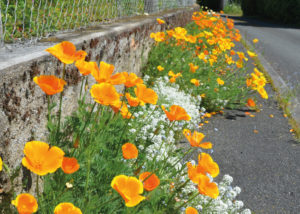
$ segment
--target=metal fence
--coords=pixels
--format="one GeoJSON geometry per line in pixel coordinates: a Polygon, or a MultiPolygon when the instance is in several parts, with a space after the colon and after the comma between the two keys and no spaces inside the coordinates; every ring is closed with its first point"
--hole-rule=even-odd
{"type": "Polygon", "coordinates": [[[29,41],[34,42],[41,38],[46,37],[60,31],[68,31],[97,25],[113,21],[120,18],[153,13],[169,9],[178,8],[193,5],[196,0],[0,0],[0,46],[6,43],[21,41],[29,41]]]}

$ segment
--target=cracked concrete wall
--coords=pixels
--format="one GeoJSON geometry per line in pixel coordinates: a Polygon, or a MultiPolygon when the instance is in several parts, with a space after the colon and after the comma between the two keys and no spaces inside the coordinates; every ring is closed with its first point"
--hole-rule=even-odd
{"type": "MultiPolygon", "coordinates": [[[[88,54],[86,58],[87,61],[104,61],[115,65],[115,72],[125,71],[139,73],[143,60],[145,62],[152,45],[153,41],[149,36],[151,32],[155,32],[178,26],[183,26],[189,22],[193,12],[199,10],[199,6],[195,5],[194,7],[170,11],[149,16],[135,17],[115,23],[95,28],[80,32],[66,33],[58,35],[52,38],[48,38],[33,46],[24,46],[9,48],[0,52],[0,155],[5,163],[13,170],[20,166],[23,155],[23,149],[26,142],[33,140],[47,141],[46,117],[47,111],[47,103],[46,96],[32,80],[34,76],[44,74],[51,74],[60,75],[63,68],[63,64],[44,50],[61,41],[67,40],[73,42],[77,48],[85,50],[88,54]],[[158,25],[156,21],[157,17],[162,18],[167,22],[163,25],[158,25]]],[[[15,182],[11,184],[6,173],[0,171],[0,201],[10,194],[10,188],[14,186],[16,192],[26,191],[33,192],[34,188],[32,184],[35,178],[27,169],[21,167],[20,172],[15,182]]],[[[67,65],[66,75],[67,87],[65,87],[65,93],[63,103],[63,112],[71,112],[77,107],[77,97],[79,93],[81,78],[80,74],[74,65],[67,65]]],[[[56,101],[58,96],[53,95],[56,101]]]]}

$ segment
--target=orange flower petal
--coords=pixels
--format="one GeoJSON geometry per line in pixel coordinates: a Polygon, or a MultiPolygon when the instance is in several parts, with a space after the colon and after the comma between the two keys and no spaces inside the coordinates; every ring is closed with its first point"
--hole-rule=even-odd
{"type": "Polygon", "coordinates": [[[125,205],[128,207],[132,207],[135,206],[141,202],[141,201],[147,199],[145,198],[146,197],[139,195],[143,193],[143,185],[141,181],[134,177],[130,177],[125,175],[119,175],[115,177],[114,178],[111,183],[111,187],[117,191],[122,197],[125,201],[125,205]]]}
{"type": "Polygon", "coordinates": [[[108,83],[99,83],[101,84],[97,84],[93,85],[90,91],[91,95],[94,99],[97,102],[103,105],[113,105],[117,104],[120,100],[119,101],[120,96],[114,86],[108,83]]]}
{"type": "Polygon", "coordinates": [[[66,64],[72,64],[74,61],[84,59],[85,56],[87,55],[86,52],[82,51],[83,50],[79,51],[76,52],[76,48],[74,44],[70,42],[66,41],[65,41],[47,49],[45,50],[57,58],[62,62],[66,64]]]}
{"type": "Polygon", "coordinates": [[[80,165],[78,163],[76,158],[74,158],[64,157],[63,160],[62,165],[61,167],[64,172],[64,173],[69,174],[71,174],[75,172],[79,169],[80,165]]]}
{"type": "Polygon", "coordinates": [[[139,180],[143,182],[143,186],[145,190],[150,191],[151,191],[158,187],[160,183],[160,181],[158,177],[153,173],[149,172],[143,172],[141,175],[140,173],[139,180]]]}
{"type": "Polygon", "coordinates": [[[134,144],[130,143],[125,143],[122,147],[122,151],[124,159],[134,159],[138,157],[138,150],[134,144]]]}
{"type": "Polygon", "coordinates": [[[199,175],[198,185],[198,189],[200,194],[206,195],[210,197],[215,199],[216,198],[219,196],[219,190],[217,184],[213,182],[210,182],[210,179],[205,175],[199,175]]]}
{"type": "Polygon", "coordinates": [[[166,115],[170,121],[179,120],[190,120],[191,118],[186,112],[183,108],[177,105],[173,105],[170,107],[170,111],[166,111],[163,107],[163,109],[166,115]]]}
{"type": "Polygon", "coordinates": [[[93,70],[93,73],[97,72],[98,68],[97,63],[95,62],[87,62],[83,60],[79,60],[77,61],[76,61],[75,65],[78,69],[81,74],[84,75],[89,75],[93,70]]]}
{"type": "Polygon", "coordinates": [[[38,208],[38,204],[35,198],[30,194],[26,193],[22,193],[17,196],[16,199],[11,202],[12,204],[12,205],[16,206],[17,209],[20,214],[29,214],[34,213],[36,212],[38,208]]]}
{"type": "Polygon", "coordinates": [[[22,160],[22,164],[28,169],[36,174],[41,175],[46,175],[46,174],[55,172],[57,169],[61,167],[63,159],[64,153],[61,149],[53,145],[50,149],[48,144],[43,142],[37,141],[29,141],[31,142],[27,142],[24,148],[24,152],[25,156],[22,160]]]}
{"type": "Polygon", "coordinates": [[[185,211],[185,214],[198,214],[198,212],[195,208],[191,207],[187,207],[185,211]]]}
{"type": "Polygon", "coordinates": [[[132,97],[129,93],[126,93],[125,96],[126,97],[128,102],[130,106],[135,107],[139,105],[140,103],[144,103],[137,98],[132,97]]]}
{"type": "Polygon", "coordinates": [[[158,96],[154,90],[146,87],[144,84],[137,84],[137,86],[134,91],[138,99],[144,102],[145,103],[149,103],[155,105],[157,103],[158,97],[158,96]]]}
{"type": "Polygon", "coordinates": [[[62,79],[55,77],[57,76],[51,75],[40,75],[42,76],[38,76],[34,77],[33,81],[48,95],[53,95],[57,93],[59,93],[63,91],[64,85],[66,85],[66,82],[62,79]]]}
{"type": "Polygon", "coordinates": [[[71,203],[64,202],[59,204],[55,207],[54,214],[82,214],[81,210],[77,207],[75,206],[71,203]]]}

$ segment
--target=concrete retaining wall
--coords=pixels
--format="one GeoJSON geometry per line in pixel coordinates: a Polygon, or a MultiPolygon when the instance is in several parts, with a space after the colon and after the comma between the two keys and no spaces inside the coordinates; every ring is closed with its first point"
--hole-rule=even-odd
{"type": "MultiPolygon", "coordinates": [[[[21,160],[23,156],[23,150],[25,143],[31,140],[37,140],[46,141],[47,137],[46,122],[47,105],[46,96],[32,80],[34,76],[44,74],[52,74],[59,75],[62,71],[62,65],[59,61],[44,50],[61,41],[67,40],[72,42],[76,45],[77,49],[83,49],[88,53],[87,60],[96,61],[104,61],[115,65],[116,72],[125,71],[139,73],[143,60],[146,61],[153,41],[149,36],[151,32],[155,32],[160,31],[177,26],[183,26],[190,21],[193,11],[200,9],[196,4],[194,7],[186,8],[148,16],[135,17],[112,24],[90,29],[83,32],[64,33],[51,38],[45,39],[35,45],[28,45],[8,46],[4,49],[0,51],[0,155],[6,164],[11,168],[15,168],[21,165],[21,160]],[[157,17],[162,18],[166,21],[166,25],[158,25],[156,21],[157,17]]],[[[67,66],[66,78],[68,85],[65,89],[65,94],[63,102],[63,113],[70,112],[75,109],[80,88],[81,77],[78,71],[74,65],[67,66]]],[[[16,191],[32,191],[32,184],[35,178],[32,174],[23,167],[20,171],[18,178],[14,184],[10,184],[7,174],[2,171],[0,174],[0,201],[9,191],[11,186],[17,187],[16,191]],[[22,185],[22,181],[28,180],[26,185],[22,185]]],[[[57,101],[58,96],[54,94],[54,97],[57,101]]]]}

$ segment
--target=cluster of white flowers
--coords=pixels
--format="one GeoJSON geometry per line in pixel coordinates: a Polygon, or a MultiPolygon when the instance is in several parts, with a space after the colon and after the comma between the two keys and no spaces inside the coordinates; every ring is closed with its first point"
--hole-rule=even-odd
{"type": "MultiPolygon", "coordinates": [[[[227,214],[231,213],[238,214],[251,214],[251,210],[247,209],[242,210],[244,204],[241,200],[236,200],[237,195],[241,193],[241,188],[237,186],[232,188],[231,184],[234,179],[229,175],[224,175],[222,181],[218,183],[219,192],[219,196],[215,199],[213,199],[207,196],[201,195],[197,196],[197,198],[188,205],[194,207],[201,213],[206,213],[227,214]]],[[[193,182],[189,182],[183,189],[182,194],[189,195],[197,190],[197,186],[193,182]]],[[[183,197],[182,198],[184,200],[188,200],[183,197]]]]}
{"type": "MultiPolygon", "coordinates": [[[[201,100],[201,96],[194,97],[179,90],[178,85],[168,83],[168,78],[159,78],[156,82],[154,89],[158,95],[160,104],[164,105],[167,108],[173,105],[178,105],[184,108],[188,114],[193,118],[189,121],[180,122],[176,121],[172,130],[169,131],[170,123],[163,111],[156,106],[152,105],[148,106],[143,106],[141,111],[134,113],[136,123],[140,125],[144,124],[137,134],[136,140],[150,140],[152,144],[146,148],[146,155],[149,160],[154,161],[161,161],[165,160],[172,165],[176,162],[178,162],[175,166],[176,170],[180,170],[184,165],[178,161],[179,159],[174,152],[177,148],[175,142],[175,132],[182,131],[183,126],[192,130],[197,129],[198,125],[201,121],[201,115],[206,110],[200,107],[201,100]]],[[[241,210],[244,205],[242,201],[235,200],[236,196],[242,191],[239,187],[232,188],[231,185],[233,179],[230,175],[225,175],[222,181],[218,184],[220,195],[215,199],[199,194],[196,199],[192,201],[189,205],[195,207],[200,212],[205,211],[205,213],[218,213],[222,214],[231,213],[249,214],[252,212],[249,209],[241,210]]],[[[177,199],[179,201],[186,201],[191,194],[198,191],[197,187],[191,180],[182,190],[177,199]]],[[[129,131],[136,134],[137,130],[134,123],[129,123],[129,131]]],[[[189,179],[186,173],[184,176],[177,175],[176,178],[183,182],[189,179]]],[[[139,149],[143,150],[144,146],[140,144],[139,149]]],[[[164,188],[169,188],[169,186],[165,186],[164,188]]],[[[146,81],[149,77],[145,77],[146,81]]]]}

